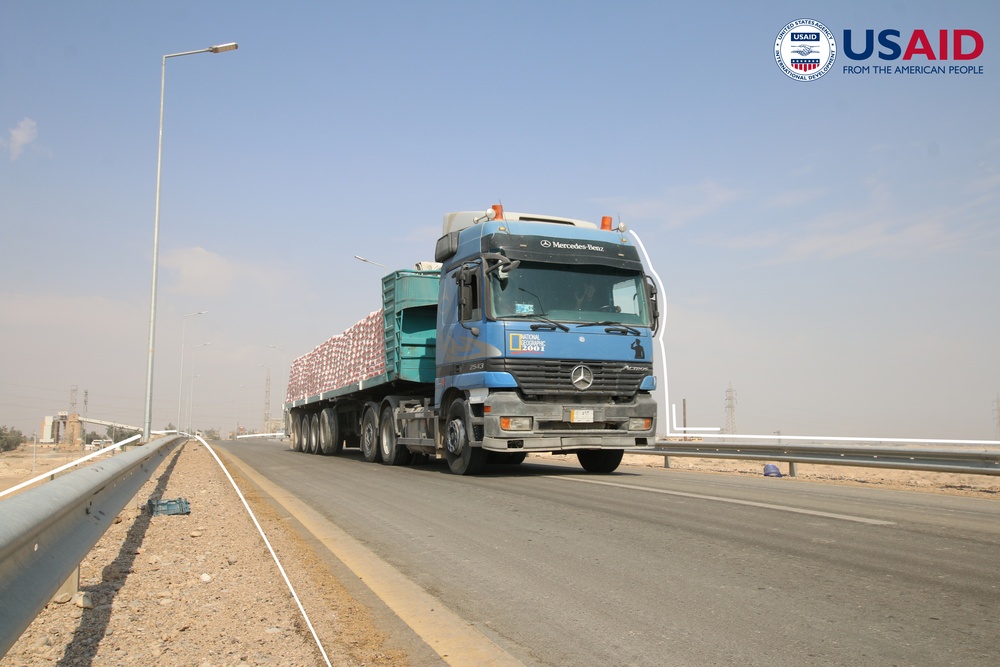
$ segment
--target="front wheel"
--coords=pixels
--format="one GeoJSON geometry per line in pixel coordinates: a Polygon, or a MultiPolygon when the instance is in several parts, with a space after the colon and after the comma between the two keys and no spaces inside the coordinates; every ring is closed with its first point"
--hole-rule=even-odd
{"type": "Polygon", "coordinates": [[[445,434],[445,455],[451,472],[460,475],[475,475],[482,471],[486,463],[488,452],[478,447],[472,447],[469,440],[466,410],[466,405],[464,401],[459,400],[452,403],[449,408],[445,434]]]}
{"type": "Polygon", "coordinates": [[[379,460],[380,456],[378,420],[376,410],[374,405],[369,405],[365,407],[361,424],[360,447],[365,460],[368,462],[375,462],[379,460]]]}
{"type": "Polygon", "coordinates": [[[596,473],[610,473],[617,469],[623,457],[624,450],[579,450],[576,454],[581,465],[587,472],[596,473]]]}
{"type": "Polygon", "coordinates": [[[519,465],[526,459],[527,453],[523,452],[489,452],[487,462],[491,464],[514,465],[519,465]]]}

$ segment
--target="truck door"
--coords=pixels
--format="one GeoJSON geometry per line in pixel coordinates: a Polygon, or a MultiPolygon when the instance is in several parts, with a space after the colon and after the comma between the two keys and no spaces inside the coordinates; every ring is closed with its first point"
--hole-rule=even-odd
{"type": "Polygon", "coordinates": [[[483,296],[481,266],[478,262],[462,265],[443,276],[441,282],[441,294],[438,312],[438,336],[436,348],[436,362],[439,381],[436,386],[435,402],[439,405],[443,389],[454,385],[458,374],[481,369],[488,352],[484,332],[483,296]],[[479,368],[473,368],[478,362],[479,368]]]}

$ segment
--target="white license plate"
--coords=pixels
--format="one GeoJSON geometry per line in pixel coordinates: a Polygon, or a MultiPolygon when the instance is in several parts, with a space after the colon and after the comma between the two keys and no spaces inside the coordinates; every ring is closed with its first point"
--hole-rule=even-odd
{"type": "Polygon", "coordinates": [[[572,423],[594,423],[594,411],[590,408],[585,410],[571,410],[570,419],[572,423]]]}

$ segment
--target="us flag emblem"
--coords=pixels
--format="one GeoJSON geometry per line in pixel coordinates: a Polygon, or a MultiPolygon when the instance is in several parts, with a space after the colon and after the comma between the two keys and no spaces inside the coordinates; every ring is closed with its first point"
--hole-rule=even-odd
{"type": "Polygon", "coordinates": [[[790,58],[790,66],[800,72],[808,72],[818,68],[821,60],[817,58],[790,58]]]}

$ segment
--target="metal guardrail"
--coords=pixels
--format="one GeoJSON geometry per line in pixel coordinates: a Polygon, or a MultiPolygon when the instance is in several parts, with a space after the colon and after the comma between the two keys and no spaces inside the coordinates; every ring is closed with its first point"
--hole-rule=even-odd
{"type": "Polygon", "coordinates": [[[729,459],[871,467],[968,474],[1000,475],[1000,449],[988,449],[976,447],[936,447],[916,445],[898,446],[836,444],[740,443],[706,438],[702,440],[657,440],[653,449],[627,450],[631,454],[643,454],[664,456],[729,459]]]}
{"type": "Polygon", "coordinates": [[[186,440],[187,436],[168,436],[73,472],[0,501],[0,601],[0,657],[5,654],[99,540],[119,513],[138,492],[175,445],[186,440]]]}

